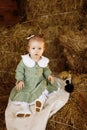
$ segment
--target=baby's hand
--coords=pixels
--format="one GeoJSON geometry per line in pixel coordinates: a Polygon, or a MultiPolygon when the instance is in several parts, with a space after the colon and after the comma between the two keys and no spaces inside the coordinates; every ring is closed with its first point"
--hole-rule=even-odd
{"type": "Polygon", "coordinates": [[[54,82],[54,78],[50,75],[49,74],[48,79],[51,83],[52,85],[54,82]]]}
{"type": "Polygon", "coordinates": [[[24,82],[23,81],[19,81],[19,83],[17,83],[16,88],[19,92],[22,88],[23,90],[24,84],[24,82]]]}

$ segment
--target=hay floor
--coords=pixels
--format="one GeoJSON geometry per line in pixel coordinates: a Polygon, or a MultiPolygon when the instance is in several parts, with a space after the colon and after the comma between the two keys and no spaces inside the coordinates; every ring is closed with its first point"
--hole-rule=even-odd
{"type": "MultiPolygon", "coordinates": [[[[87,76],[86,74],[83,74],[79,75],[73,75],[72,82],[74,85],[74,93],[73,91],[68,102],[64,107],[49,119],[46,130],[86,130],[87,128],[87,76]]],[[[11,89],[11,85],[9,84],[1,84],[0,91],[0,130],[6,130],[4,116],[4,112],[6,108],[8,99],[8,96],[11,89]]]]}

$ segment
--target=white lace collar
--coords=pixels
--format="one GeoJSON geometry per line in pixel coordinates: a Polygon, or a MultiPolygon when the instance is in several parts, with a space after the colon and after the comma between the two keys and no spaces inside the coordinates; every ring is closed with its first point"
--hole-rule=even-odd
{"type": "MultiPolygon", "coordinates": [[[[25,54],[27,55],[23,55],[21,56],[24,64],[29,67],[34,67],[36,62],[30,58],[29,54],[25,54]]],[[[43,56],[41,58],[37,63],[39,66],[44,68],[45,66],[46,68],[49,62],[49,59],[43,56]]]]}

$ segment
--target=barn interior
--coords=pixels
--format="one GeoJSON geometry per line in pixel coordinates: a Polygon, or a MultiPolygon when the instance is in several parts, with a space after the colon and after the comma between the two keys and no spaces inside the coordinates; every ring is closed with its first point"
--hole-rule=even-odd
{"type": "Polygon", "coordinates": [[[74,86],[74,91],[70,95],[68,103],[59,111],[51,117],[48,121],[47,125],[46,130],[87,130],[87,115],[86,117],[87,110],[87,1],[85,0],[28,0],[4,0],[0,2],[0,130],[6,130],[5,119],[4,115],[8,100],[11,89],[15,86],[15,70],[21,58],[21,55],[27,53],[26,46],[27,41],[26,39],[30,33],[35,35],[40,34],[44,34],[46,42],[46,49],[44,55],[50,59],[50,63],[49,66],[55,76],[60,77],[63,79],[67,77],[70,71],[72,78],[72,82],[74,86]]]}

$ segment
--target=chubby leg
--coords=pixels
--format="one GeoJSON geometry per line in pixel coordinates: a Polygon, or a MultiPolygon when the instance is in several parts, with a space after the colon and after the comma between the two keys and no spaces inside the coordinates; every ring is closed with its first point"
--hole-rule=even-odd
{"type": "Polygon", "coordinates": [[[31,114],[31,112],[29,108],[29,104],[25,102],[21,102],[18,104],[18,102],[14,102],[17,106],[17,104],[20,105],[21,106],[21,110],[16,113],[16,116],[19,117],[29,117],[31,114]]]}
{"type": "Polygon", "coordinates": [[[37,98],[35,103],[36,111],[36,112],[40,112],[43,108],[43,106],[46,100],[47,100],[48,92],[46,89],[38,99],[37,98]]]}

